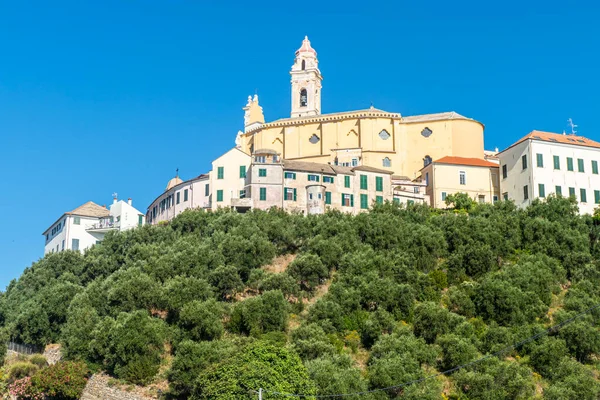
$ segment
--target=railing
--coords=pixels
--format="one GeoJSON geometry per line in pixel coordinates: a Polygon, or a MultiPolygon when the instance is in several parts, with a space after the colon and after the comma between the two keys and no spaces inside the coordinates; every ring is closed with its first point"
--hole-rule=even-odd
{"type": "Polygon", "coordinates": [[[109,229],[118,229],[121,223],[117,222],[100,222],[95,224],[91,225],[86,228],[88,230],[109,229]]]}
{"type": "Polygon", "coordinates": [[[7,350],[22,354],[30,355],[36,353],[43,353],[44,349],[42,346],[31,345],[15,343],[16,342],[8,342],[7,345],[7,350]]]}

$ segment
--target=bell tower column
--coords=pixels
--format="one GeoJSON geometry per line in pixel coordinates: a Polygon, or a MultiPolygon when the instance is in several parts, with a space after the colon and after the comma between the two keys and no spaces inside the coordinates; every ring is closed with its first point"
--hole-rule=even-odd
{"type": "Polygon", "coordinates": [[[290,72],[291,76],[291,87],[292,91],[291,98],[292,102],[291,109],[291,118],[319,115],[321,112],[321,97],[322,77],[318,65],[317,53],[311,46],[310,42],[306,36],[302,43],[302,45],[296,52],[295,60],[290,72]]]}

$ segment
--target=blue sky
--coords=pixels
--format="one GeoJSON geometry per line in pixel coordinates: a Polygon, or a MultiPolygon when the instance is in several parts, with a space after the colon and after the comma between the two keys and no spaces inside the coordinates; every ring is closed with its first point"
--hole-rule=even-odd
{"type": "Polygon", "coordinates": [[[310,2],[158,1],[0,1],[0,162],[2,225],[0,232],[0,289],[43,254],[42,232],[63,213],[89,200],[108,205],[113,192],[132,200],[141,211],[161,192],[178,167],[185,179],[209,170],[210,161],[233,145],[237,131],[242,128],[244,106],[248,95],[258,92],[267,120],[289,116],[289,68],[304,35],[308,35],[319,57],[323,80],[322,109],[324,113],[374,107],[409,115],[453,110],[485,123],[485,148],[504,147],[534,129],[562,132],[568,118],[573,118],[581,134],[600,141],[599,96],[600,28],[595,17],[600,10],[596,2],[511,1],[499,2],[395,1],[391,2],[337,1],[310,2]]]}

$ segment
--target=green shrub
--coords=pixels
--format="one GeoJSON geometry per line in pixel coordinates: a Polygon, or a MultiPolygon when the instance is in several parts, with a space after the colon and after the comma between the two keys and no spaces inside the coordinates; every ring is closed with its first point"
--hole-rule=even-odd
{"type": "Polygon", "coordinates": [[[36,365],[40,368],[42,368],[48,365],[47,360],[43,355],[39,354],[33,354],[29,359],[29,360],[32,364],[36,365]]]}
{"type": "Polygon", "coordinates": [[[7,381],[10,383],[28,376],[32,376],[39,368],[37,365],[27,362],[18,361],[12,364],[8,368],[7,377],[7,381]]]}
{"type": "Polygon", "coordinates": [[[38,393],[44,393],[47,399],[56,400],[62,400],[79,399],[87,383],[89,371],[85,363],[77,362],[63,361],[40,370],[31,379],[32,385],[38,393]]]}

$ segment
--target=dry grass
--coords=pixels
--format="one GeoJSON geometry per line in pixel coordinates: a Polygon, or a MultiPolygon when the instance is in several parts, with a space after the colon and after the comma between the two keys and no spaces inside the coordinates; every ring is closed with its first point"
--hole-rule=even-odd
{"type": "Polygon", "coordinates": [[[273,273],[281,273],[287,270],[290,263],[294,261],[298,254],[286,254],[281,256],[276,257],[271,264],[262,267],[265,271],[273,273]]]}

